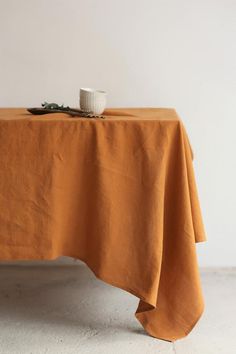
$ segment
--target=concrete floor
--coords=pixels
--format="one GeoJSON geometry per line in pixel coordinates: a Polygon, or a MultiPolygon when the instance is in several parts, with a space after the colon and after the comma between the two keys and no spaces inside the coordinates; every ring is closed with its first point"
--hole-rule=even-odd
{"type": "Polygon", "coordinates": [[[69,265],[53,266],[12,266],[0,265],[0,354],[7,354],[98,354],[115,354],[120,353],[149,354],[236,354],[236,273],[235,269],[202,272],[202,280],[206,303],[206,309],[203,318],[188,337],[173,343],[158,340],[146,335],[144,331],[134,316],[138,301],[135,297],[121,290],[107,285],[96,279],[89,269],[80,263],[74,266],[69,265]]]}

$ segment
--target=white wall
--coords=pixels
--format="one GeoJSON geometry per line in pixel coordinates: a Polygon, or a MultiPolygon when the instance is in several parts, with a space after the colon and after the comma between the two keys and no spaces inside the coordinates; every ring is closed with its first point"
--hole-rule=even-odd
{"type": "Polygon", "coordinates": [[[204,219],[209,242],[198,246],[201,266],[236,266],[236,166],[235,154],[236,150],[236,0],[105,0],[0,0],[0,106],[36,106],[45,100],[76,106],[78,102],[79,88],[83,86],[89,86],[106,89],[109,93],[109,106],[157,106],[175,107],[182,118],[188,131],[195,153],[195,168],[204,219]]]}

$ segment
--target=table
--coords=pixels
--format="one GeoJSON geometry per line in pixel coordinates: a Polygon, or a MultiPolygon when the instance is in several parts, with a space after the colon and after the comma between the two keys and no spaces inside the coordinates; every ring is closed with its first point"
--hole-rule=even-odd
{"type": "Polygon", "coordinates": [[[43,116],[32,116],[24,109],[0,109],[0,260],[50,260],[62,256],[70,256],[84,261],[97,277],[106,282],[129,292],[141,299],[135,315],[151,336],[171,341],[186,336],[192,329],[202,314],[204,306],[197,263],[195,244],[205,240],[205,236],[192,164],[192,151],[183,124],[174,109],[154,108],[108,109],[105,113],[106,119],[72,118],[62,113],[43,116]]]}

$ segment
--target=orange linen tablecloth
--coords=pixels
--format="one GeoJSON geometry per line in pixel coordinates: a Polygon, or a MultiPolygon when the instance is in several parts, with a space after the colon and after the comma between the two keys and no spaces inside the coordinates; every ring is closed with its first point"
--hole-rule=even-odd
{"type": "Polygon", "coordinates": [[[136,316],[148,333],[155,337],[172,341],[187,335],[201,316],[203,309],[203,301],[196,256],[195,243],[204,241],[205,237],[197,194],[192,163],[192,153],[184,127],[174,109],[110,109],[105,112],[106,119],[71,118],[65,114],[52,114],[40,117],[29,115],[25,109],[0,109],[0,260],[23,260],[54,259],[62,255],[74,257],[85,262],[97,277],[108,283],[136,295],[140,300],[136,316]]]}

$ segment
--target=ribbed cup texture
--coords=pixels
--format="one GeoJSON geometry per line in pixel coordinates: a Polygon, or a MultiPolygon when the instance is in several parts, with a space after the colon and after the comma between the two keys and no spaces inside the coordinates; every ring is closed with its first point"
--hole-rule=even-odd
{"type": "Polygon", "coordinates": [[[80,107],[82,111],[86,112],[90,112],[97,115],[101,114],[104,112],[106,105],[106,92],[97,90],[89,89],[80,89],[80,107]]]}

